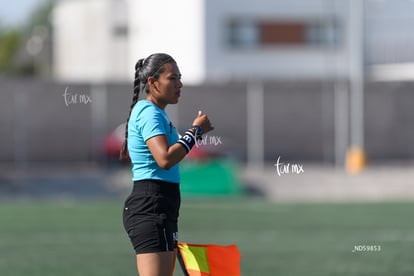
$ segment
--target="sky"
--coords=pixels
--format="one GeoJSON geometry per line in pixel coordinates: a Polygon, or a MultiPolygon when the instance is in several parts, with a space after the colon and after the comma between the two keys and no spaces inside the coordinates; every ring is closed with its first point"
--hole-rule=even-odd
{"type": "Polygon", "coordinates": [[[12,0],[14,1],[6,0],[0,0],[0,6],[2,7],[0,10],[0,22],[9,26],[12,25],[18,25],[23,23],[31,13],[36,6],[43,2],[40,0],[12,0]]]}

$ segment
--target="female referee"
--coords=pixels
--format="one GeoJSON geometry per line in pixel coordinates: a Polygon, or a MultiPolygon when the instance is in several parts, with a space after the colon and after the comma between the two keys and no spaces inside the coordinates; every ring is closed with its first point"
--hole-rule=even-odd
{"type": "Polygon", "coordinates": [[[169,55],[162,53],[157,53],[137,61],[135,68],[135,75],[133,97],[125,132],[125,141],[120,156],[121,160],[130,157],[132,165],[133,187],[131,194],[126,198],[123,213],[123,221],[125,229],[135,250],[136,254],[138,272],[140,276],[163,276],[172,275],[174,268],[177,249],[178,229],[177,225],[180,203],[180,194],[179,185],[180,179],[178,163],[183,159],[203,133],[214,130],[207,116],[200,111],[190,127],[180,138],[175,128],[169,119],[165,111],[166,105],[178,103],[182,86],[180,71],[174,59],[169,55]],[[140,91],[146,93],[145,99],[138,101],[140,91]]]}

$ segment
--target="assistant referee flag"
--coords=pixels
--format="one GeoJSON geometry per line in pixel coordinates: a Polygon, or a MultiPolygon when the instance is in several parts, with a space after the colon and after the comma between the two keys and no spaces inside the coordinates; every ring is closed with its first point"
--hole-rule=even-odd
{"type": "Polygon", "coordinates": [[[178,245],[178,259],[185,274],[189,276],[240,276],[240,263],[241,255],[236,245],[230,245],[226,246],[211,244],[191,244],[179,242],[178,245]]]}

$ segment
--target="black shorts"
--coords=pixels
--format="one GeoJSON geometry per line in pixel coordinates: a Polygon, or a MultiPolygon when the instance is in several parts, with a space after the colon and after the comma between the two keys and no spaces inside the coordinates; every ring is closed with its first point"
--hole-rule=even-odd
{"type": "Polygon", "coordinates": [[[124,227],[130,239],[136,254],[172,251],[177,248],[178,232],[178,220],[180,204],[180,197],[179,184],[166,182],[157,180],[143,180],[134,182],[134,186],[132,191],[125,201],[123,213],[123,221],[124,227]]]}

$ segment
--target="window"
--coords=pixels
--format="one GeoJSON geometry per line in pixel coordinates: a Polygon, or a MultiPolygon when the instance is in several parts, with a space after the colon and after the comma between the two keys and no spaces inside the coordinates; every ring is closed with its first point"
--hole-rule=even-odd
{"type": "Polygon", "coordinates": [[[112,28],[112,35],[116,38],[124,38],[128,36],[128,2],[125,0],[112,0],[110,3],[111,14],[112,28]]]}
{"type": "Polygon", "coordinates": [[[229,23],[229,43],[232,48],[257,48],[263,46],[289,46],[293,45],[302,46],[318,46],[322,47],[331,46],[336,46],[340,43],[341,30],[339,25],[336,20],[319,20],[299,22],[271,21],[233,20],[229,23]]]}
{"type": "Polygon", "coordinates": [[[234,21],[230,23],[230,34],[229,32],[230,44],[231,46],[237,48],[252,48],[257,47],[259,36],[258,30],[253,22],[245,21],[234,21]]]}
{"type": "Polygon", "coordinates": [[[113,35],[116,37],[126,37],[128,34],[128,27],[125,25],[117,25],[113,26],[113,35]]]}
{"type": "Polygon", "coordinates": [[[302,23],[294,23],[296,22],[287,23],[263,22],[258,24],[257,28],[258,27],[260,35],[260,44],[264,45],[285,44],[294,44],[301,45],[306,43],[306,26],[302,23]]]}

